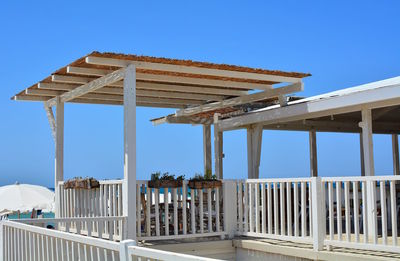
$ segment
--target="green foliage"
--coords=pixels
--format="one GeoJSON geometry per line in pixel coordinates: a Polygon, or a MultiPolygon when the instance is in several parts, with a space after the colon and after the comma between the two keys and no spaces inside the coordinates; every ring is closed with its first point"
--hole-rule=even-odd
{"type": "Polygon", "coordinates": [[[159,172],[155,172],[151,174],[151,180],[154,181],[159,180],[161,175],[161,172],[157,171],[159,172]]]}
{"type": "Polygon", "coordinates": [[[175,174],[169,174],[169,172],[166,172],[162,174],[160,173],[162,172],[158,171],[151,174],[151,179],[152,181],[161,180],[171,180],[169,181],[176,180],[184,180],[185,178],[185,176],[183,175],[178,176],[175,180],[175,174]]]}
{"type": "Polygon", "coordinates": [[[216,175],[213,175],[211,170],[207,170],[205,175],[203,176],[202,174],[198,173],[196,173],[194,177],[190,179],[193,180],[201,181],[205,180],[203,181],[212,180],[217,180],[217,179],[216,175]]]}

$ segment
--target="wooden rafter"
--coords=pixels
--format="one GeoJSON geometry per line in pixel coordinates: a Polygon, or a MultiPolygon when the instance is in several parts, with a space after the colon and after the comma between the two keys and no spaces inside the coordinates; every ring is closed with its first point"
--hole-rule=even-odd
{"type": "Polygon", "coordinates": [[[188,116],[229,107],[231,107],[243,104],[255,102],[271,98],[277,97],[284,94],[288,94],[296,92],[303,90],[303,82],[299,82],[283,87],[281,87],[263,91],[262,92],[246,95],[235,98],[225,100],[218,102],[201,105],[197,107],[183,109],[176,112],[176,116],[188,116]]]}

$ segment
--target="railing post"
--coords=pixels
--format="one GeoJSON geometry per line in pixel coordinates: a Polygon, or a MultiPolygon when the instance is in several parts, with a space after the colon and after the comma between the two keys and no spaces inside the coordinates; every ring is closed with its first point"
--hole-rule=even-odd
{"type": "Polygon", "coordinates": [[[0,221],[0,260],[4,260],[5,259],[4,256],[4,243],[5,245],[4,231],[3,226],[4,228],[4,221],[0,221]]]}
{"type": "Polygon", "coordinates": [[[135,246],[137,245],[135,240],[125,240],[121,241],[119,245],[120,245],[119,250],[119,260],[122,261],[130,261],[129,253],[128,248],[130,246],[135,246]]]}
{"type": "Polygon", "coordinates": [[[325,201],[320,199],[324,198],[323,192],[324,194],[321,178],[319,177],[311,177],[312,200],[312,204],[310,207],[310,211],[312,207],[313,236],[313,247],[314,251],[319,251],[323,250],[324,242],[326,231],[325,221],[326,219],[324,216],[325,201]]]}
{"type": "Polygon", "coordinates": [[[224,181],[223,184],[223,197],[224,219],[224,227],[225,233],[227,233],[229,237],[229,238],[233,238],[236,232],[237,218],[237,201],[236,182],[234,181],[224,181]]]}

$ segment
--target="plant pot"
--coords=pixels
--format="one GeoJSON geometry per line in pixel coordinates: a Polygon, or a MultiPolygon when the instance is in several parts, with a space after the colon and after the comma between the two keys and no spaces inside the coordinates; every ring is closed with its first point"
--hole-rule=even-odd
{"type": "Polygon", "coordinates": [[[149,181],[148,182],[148,187],[151,188],[175,188],[182,187],[182,180],[151,180],[149,181]]]}
{"type": "Polygon", "coordinates": [[[200,189],[217,188],[222,187],[222,181],[220,180],[189,180],[188,184],[189,188],[194,189],[200,189]]]}
{"type": "Polygon", "coordinates": [[[84,178],[86,179],[78,178],[73,178],[75,179],[68,180],[64,182],[64,189],[95,189],[100,187],[100,185],[98,181],[96,179],[92,178],[84,178]]]}

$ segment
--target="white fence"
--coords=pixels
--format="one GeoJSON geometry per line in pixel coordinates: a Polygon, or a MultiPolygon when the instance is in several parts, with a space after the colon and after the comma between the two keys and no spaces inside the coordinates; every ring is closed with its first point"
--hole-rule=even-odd
{"type": "MultiPolygon", "coordinates": [[[[217,236],[225,234],[223,220],[223,199],[222,201],[223,188],[203,189],[192,189],[188,188],[188,181],[183,181],[182,187],[176,188],[163,188],[157,189],[148,187],[148,181],[137,181],[137,202],[136,206],[137,210],[137,239],[142,240],[160,240],[174,238],[181,238],[211,236],[217,236]]],[[[60,218],[81,217],[117,217],[123,215],[122,202],[122,180],[111,180],[109,181],[100,181],[100,188],[91,190],[79,189],[65,189],[62,181],[59,185],[60,201],[60,218]]],[[[115,230],[119,231],[119,225],[117,222],[115,230]]]]}
{"type": "Polygon", "coordinates": [[[400,190],[400,176],[375,176],[372,177],[322,178],[322,188],[327,199],[326,205],[327,221],[327,238],[324,243],[329,246],[348,247],[373,250],[395,252],[400,252],[400,247],[398,247],[398,227],[400,208],[399,202],[400,190]]]}
{"type": "Polygon", "coordinates": [[[57,260],[102,261],[155,260],[163,260],[167,261],[171,260],[178,261],[188,260],[211,261],[216,259],[205,258],[157,250],[135,246],[128,246],[133,243],[123,241],[119,243],[101,239],[69,233],[11,221],[1,221],[0,226],[1,237],[0,244],[0,259],[6,261],[29,260],[29,261],[50,260],[57,260]]]}
{"type": "Polygon", "coordinates": [[[238,211],[237,216],[237,233],[241,235],[281,239],[289,239],[293,241],[312,242],[312,216],[311,179],[259,179],[257,180],[242,180],[237,182],[238,211]]]}

